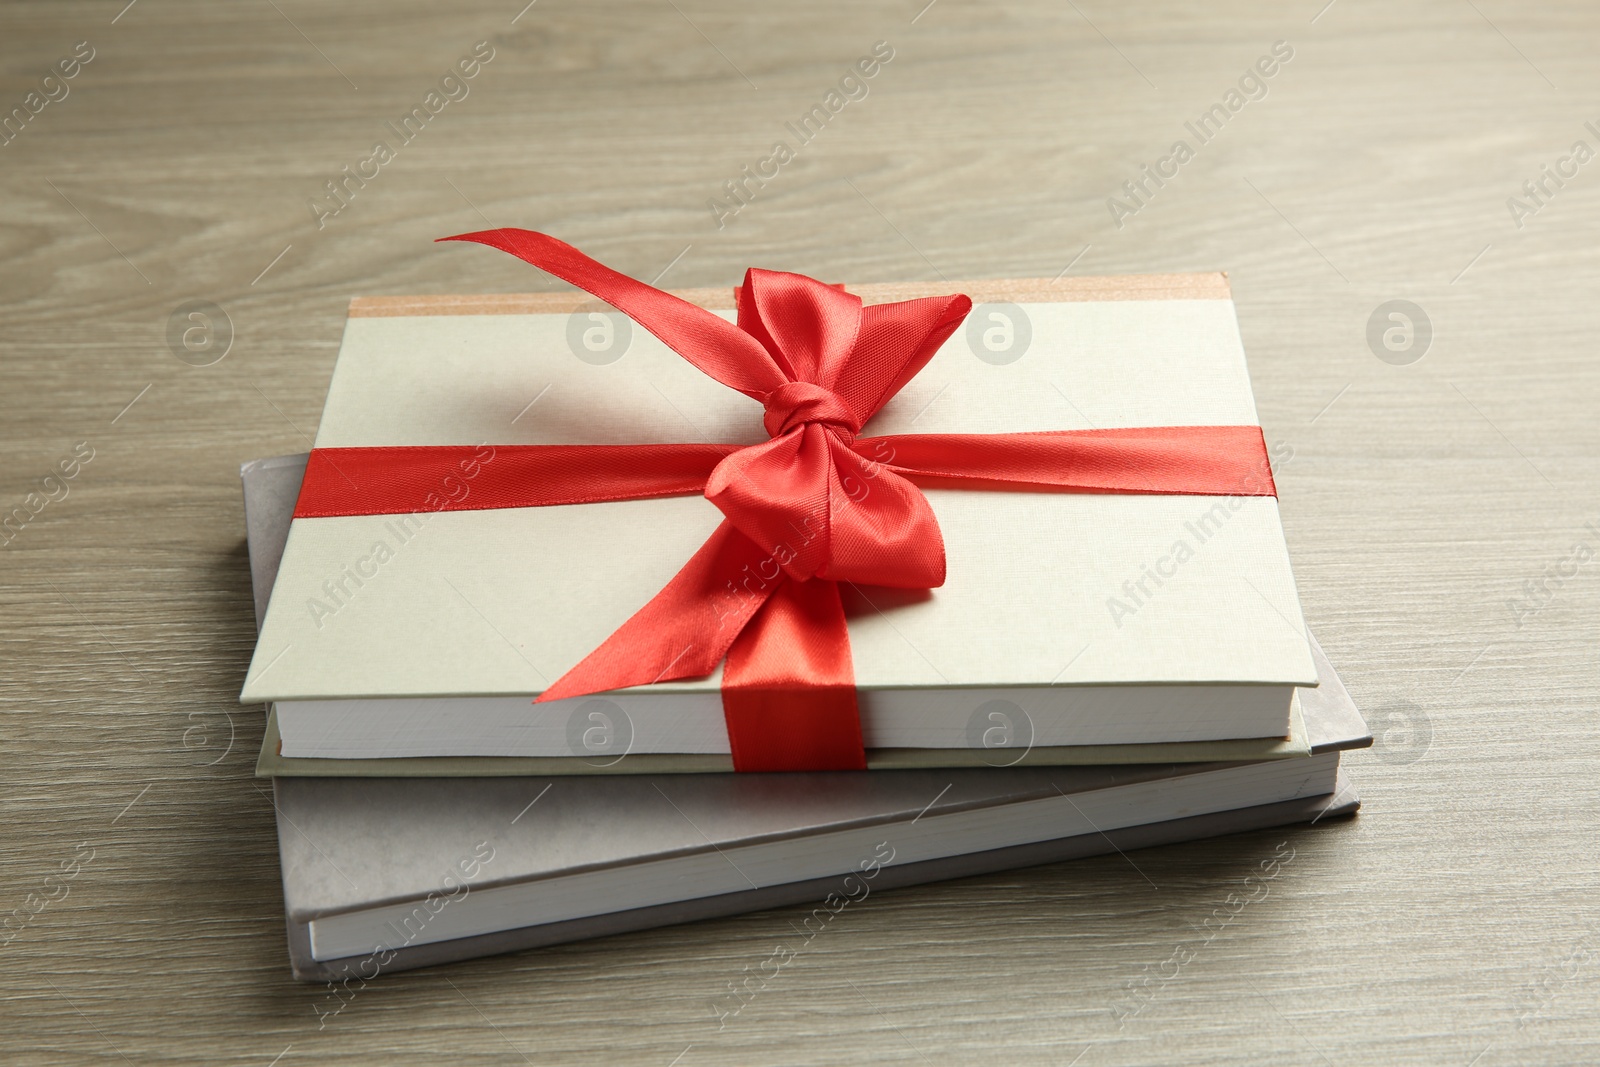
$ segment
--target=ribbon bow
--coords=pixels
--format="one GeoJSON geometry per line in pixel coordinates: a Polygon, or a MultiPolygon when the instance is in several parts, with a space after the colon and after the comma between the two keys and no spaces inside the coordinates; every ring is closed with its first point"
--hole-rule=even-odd
{"type": "MultiPolygon", "coordinates": [[[[971,309],[964,295],[863,307],[859,298],[801,275],[751,269],[738,293],[738,329],[760,344],[759,355],[745,364],[757,380],[756,389],[742,389],[765,406],[764,425],[772,440],[731,454],[714,469],[704,494],[743,535],[771,553],[787,578],[800,583],[814,578],[910,588],[932,588],[944,584],[945,560],[937,523],[923,494],[914,485],[851,448],[861,428],[903,384],[918,372],[971,309]]],[[[711,376],[733,385],[714,369],[711,376]]]]}
{"type": "MultiPolygon", "coordinates": [[[[726,519],[670,582],[610,637],[538,697],[540,702],[662,681],[708,676],[723,662],[722,699],[737,770],[833,770],[866,768],[840,582],[930,590],[945,583],[946,560],[937,521],[917,482],[972,488],[1035,488],[1105,492],[1275,495],[1263,439],[1257,426],[1198,426],[982,435],[938,434],[859,438],[862,426],[926,364],[972,308],[964,295],[864,306],[858,297],[799,274],[750,269],[738,291],[736,323],[606,267],[553,237],[514,228],[451,237],[497,247],[589,292],[624,313],[709,376],[761,402],[769,440],[758,445],[497,446],[495,467],[482,476],[467,508],[525,507],[704,493],[726,519]]],[[[313,449],[295,518],[417,511],[426,487],[471,447],[313,449]]]]}

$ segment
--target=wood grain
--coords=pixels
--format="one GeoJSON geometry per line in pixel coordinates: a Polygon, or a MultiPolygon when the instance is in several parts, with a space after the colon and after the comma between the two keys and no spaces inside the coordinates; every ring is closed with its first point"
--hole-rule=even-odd
{"type": "Polygon", "coordinates": [[[1499,1064],[1598,1061],[1600,753],[1600,528],[1596,270],[1600,263],[1600,163],[1549,184],[1518,227],[1506,202],[1592,134],[1600,10],[1577,0],[1535,6],[1492,0],[1250,2],[740,5],[724,0],[344,5],[25,0],[0,9],[0,116],[84,39],[96,56],[0,149],[0,510],[32,516],[0,540],[0,906],[57,896],[3,941],[3,1060],[20,1063],[668,1063],[1499,1064]],[[1267,436],[1293,451],[1276,475],[1307,616],[1380,738],[1349,762],[1367,806],[1355,822],[1175,847],[877,896],[835,924],[720,1031],[710,1006],[794,931],[785,911],[403,975],[376,983],[318,1029],[327,992],[288,979],[271,805],[250,774],[262,716],[235,703],[253,641],[238,463],[309,447],[351,297],[563,288],[506,256],[432,239],[497,224],[547,230],[634,276],[727,293],[750,264],[866,283],[1228,271],[1267,436]],[[709,204],[882,39],[895,57],[720,228],[709,204]],[[495,51],[478,76],[319,228],[310,206],[481,40],[495,51]],[[1109,207],[1278,41],[1294,55],[1118,227],[1109,207]],[[1422,306],[1433,333],[1420,361],[1379,360],[1367,338],[1374,311],[1397,298],[1422,306]],[[1204,919],[1283,841],[1294,857],[1261,898],[1210,937],[1204,919]],[[225,308],[232,346],[174,347],[191,300],[225,308]],[[94,456],[46,500],[44,479],[82,441],[94,456]]]}

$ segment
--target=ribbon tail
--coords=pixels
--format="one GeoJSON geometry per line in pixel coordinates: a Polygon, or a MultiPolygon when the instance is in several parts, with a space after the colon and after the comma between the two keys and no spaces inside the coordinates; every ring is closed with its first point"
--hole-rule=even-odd
{"type": "Polygon", "coordinates": [[[761,343],[744,330],[709,311],[603,265],[564,242],[544,234],[515,228],[500,228],[438,239],[442,241],[470,241],[498,248],[588,292],[623,312],[696,367],[727,386],[758,399],[788,380],[761,343]]]}
{"type": "Polygon", "coordinates": [[[779,578],[770,556],[725,520],[666,586],[592,652],[548,688],[535,702],[543,702],[640,685],[710,675],[726,656],[730,646],[777,588],[779,578]],[[771,579],[762,579],[763,568],[775,571],[771,579]]]}
{"type": "Polygon", "coordinates": [[[744,628],[729,648],[722,686],[723,704],[736,771],[866,770],[866,762],[847,627],[837,583],[821,579],[785,580],[744,628]]]}

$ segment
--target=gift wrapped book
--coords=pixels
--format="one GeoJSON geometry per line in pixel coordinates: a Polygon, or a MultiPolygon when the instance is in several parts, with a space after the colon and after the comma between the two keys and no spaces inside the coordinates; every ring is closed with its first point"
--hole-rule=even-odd
{"type": "Polygon", "coordinates": [[[816,770],[972,763],[975,749],[1016,746],[1031,762],[1093,762],[1100,746],[1236,744],[1252,754],[1305,754],[1295,689],[1317,684],[1226,279],[1221,274],[960,284],[966,295],[928,296],[929,287],[860,287],[852,294],[798,275],[752,270],[740,290],[669,295],[622,276],[545,235],[507,229],[468,236],[514,253],[600,296],[629,317],[574,295],[355,301],[242,700],[272,703],[283,758],[345,760],[465,757],[570,760],[581,774],[597,770],[587,740],[626,733],[629,770],[816,770]]]}

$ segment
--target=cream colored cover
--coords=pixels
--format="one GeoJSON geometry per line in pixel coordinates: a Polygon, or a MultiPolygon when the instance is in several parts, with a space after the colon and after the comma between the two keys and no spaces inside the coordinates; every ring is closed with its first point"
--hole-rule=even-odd
{"type": "MultiPolygon", "coordinates": [[[[925,596],[870,589],[850,600],[852,654],[865,717],[875,694],[956,687],[988,690],[1171,684],[1315,685],[1316,680],[1275,498],[929,490],[948,551],[948,583],[925,596]]],[[[583,505],[294,521],[242,699],[247,702],[352,698],[533,695],[565,672],[662,587],[716,526],[721,514],[701,497],[583,505]]],[[[580,359],[568,337],[619,325],[568,296],[377,299],[353,303],[315,446],[761,441],[761,405],[706,377],[636,325],[621,357],[608,363],[580,359]]],[[[862,433],[999,432],[1162,425],[1257,424],[1234,308],[1221,274],[1159,277],[856,288],[868,301],[964,290],[977,302],[971,325],[959,331],[862,433]],[[990,349],[1008,333],[1029,338],[1019,358],[990,349]]],[[[715,699],[717,676],[635,689],[715,699]]],[[[699,291],[701,304],[727,305],[726,295],[699,291]]]]}

